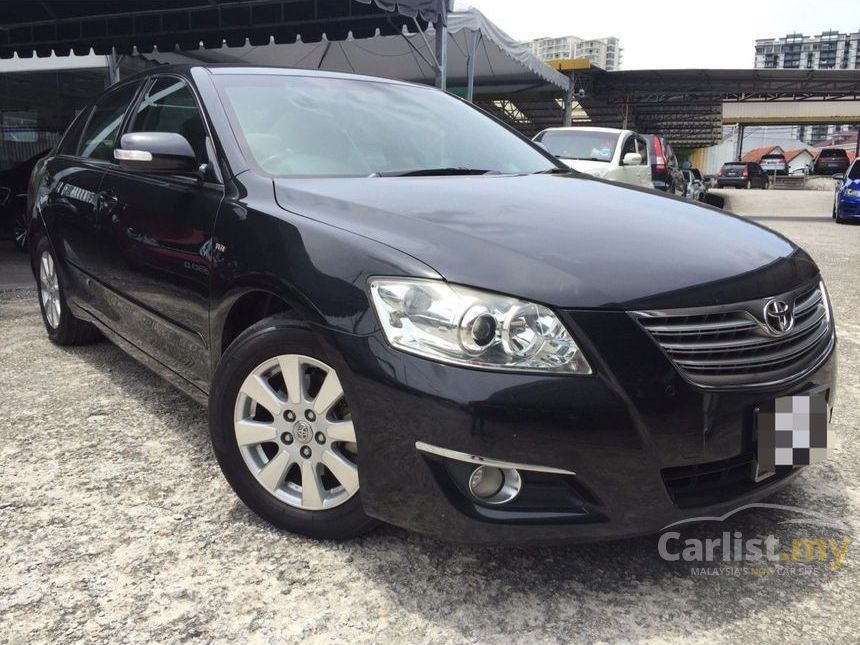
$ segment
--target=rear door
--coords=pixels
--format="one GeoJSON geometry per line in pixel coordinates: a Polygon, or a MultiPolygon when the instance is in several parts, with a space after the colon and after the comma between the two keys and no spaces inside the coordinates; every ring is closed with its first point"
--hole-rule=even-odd
{"type": "Polygon", "coordinates": [[[216,179],[209,150],[209,133],[198,99],[189,84],[179,76],[155,76],[148,84],[129,118],[128,132],[172,132],[184,136],[194,149],[200,164],[208,168],[198,177],[130,172],[114,164],[106,171],[101,190],[114,203],[104,241],[103,256],[108,267],[109,285],[114,297],[114,322],[122,328],[120,332],[161,363],[204,390],[208,389],[209,286],[211,267],[211,231],[223,194],[223,185],[216,179]]]}
{"type": "Polygon", "coordinates": [[[105,271],[99,250],[105,231],[101,215],[104,204],[101,186],[105,171],[111,162],[114,142],[120,131],[130,104],[134,99],[141,82],[121,84],[103,96],[94,106],[83,113],[68,132],[55,156],[46,162],[41,183],[43,192],[38,197],[38,203],[56,254],[67,269],[67,290],[71,301],[92,311],[101,309],[98,285],[104,279],[105,271]]]}

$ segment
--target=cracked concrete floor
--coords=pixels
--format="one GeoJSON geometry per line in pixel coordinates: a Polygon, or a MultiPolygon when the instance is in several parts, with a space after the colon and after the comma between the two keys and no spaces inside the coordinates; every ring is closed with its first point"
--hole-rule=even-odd
{"type": "MultiPolygon", "coordinates": [[[[657,556],[657,537],[586,546],[532,549],[484,549],[443,544],[387,526],[364,538],[346,543],[315,542],[271,529],[244,508],[222,478],[209,447],[203,410],[106,342],[72,350],[53,347],[46,339],[33,297],[7,297],[0,301],[0,598],[0,643],[70,642],[279,641],[338,642],[568,642],[572,641],[735,642],[855,642],[860,628],[860,554],[854,544],[839,571],[800,576],[692,576],[688,565],[666,563],[657,556]]],[[[803,244],[821,265],[835,304],[840,333],[841,389],[834,421],[843,443],[828,463],[811,468],[772,501],[815,509],[850,524],[856,536],[860,507],[858,486],[860,389],[856,381],[860,359],[860,303],[854,274],[860,267],[860,227],[835,226],[826,214],[753,216],[803,244]]],[[[751,536],[772,533],[787,539],[798,529],[780,524],[778,515],[740,515],[730,528],[751,536]]],[[[705,526],[697,532],[710,538],[716,529],[705,526]]]]}

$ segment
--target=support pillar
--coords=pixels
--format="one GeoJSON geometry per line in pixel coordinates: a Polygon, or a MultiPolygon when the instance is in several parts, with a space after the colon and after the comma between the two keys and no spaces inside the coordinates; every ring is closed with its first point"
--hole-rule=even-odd
{"type": "Polygon", "coordinates": [[[435,24],[435,43],[436,73],[435,84],[437,88],[447,91],[447,29],[446,25],[440,22],[435,24]]]}
{"type": "Polygon", "coordinates": [[[562,126],[565,127],[570,127],[572,122],[572,106],[574,94],[575,78],[574,74],[572,72],[569,78],[570,82],[568,88],[565,93],[564,102],[564,112],[562,126]]]}
{"type": "Polygon", "coordinates": [[[737,142],[736,146],[735,157],[736,161],[741,161],[743,154],[743,147],[745,130],[745,126],[742,124],[737,124],[737,142]]]}

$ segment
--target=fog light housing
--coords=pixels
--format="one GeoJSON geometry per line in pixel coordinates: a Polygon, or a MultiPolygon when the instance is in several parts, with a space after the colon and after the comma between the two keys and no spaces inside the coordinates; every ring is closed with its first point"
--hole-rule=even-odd
{"type": "Polygon", "coordinates": [[[478,501],[485,504],[500,505],[513,501],[519,494],[522,488],[522,479],[519,472],[515,469],[505,468],[499,468],[491,466],[479,466],[472,471],[469,478],[468,487],[470,494],[478,501]]]}

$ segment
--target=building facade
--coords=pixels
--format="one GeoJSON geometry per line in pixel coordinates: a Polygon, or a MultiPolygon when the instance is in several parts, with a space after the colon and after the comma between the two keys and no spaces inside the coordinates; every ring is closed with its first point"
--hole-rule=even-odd
{"type": "MultiPolygon", "coordinates": [[[[756,41],[754,67],[762,69],[860,69],[860,31],[852,33],[843,33],[831,30],[815,36],[807,36],[801,33],[793,33],[777,39],[761,39],[756,41]]],[[[813,143],[847,130],[849,126],[817,125],[791,126],[791,137],[807,143],[813,143]]]]}
{"type": "Polygon", "coordinates": [[[557,38],[540,38],[529,42],[523,43],[535,56],[544,61],[579,58],[586,58],[595,66],[611,72],[620,69],[622,58],[622,50],[619,39],[615,37],[610,37],[586,40],[577,36],[565,36],[557,38]]]}
{"type": "Polygon", "coordinates": [[[771,69],[860,69],[860,31],[852,33],[841,33],[837,31],[827,31],[815,36],[806,36],[800,33],[792,33],[781,38],[756,40],[754,68],[771,69]]]}

